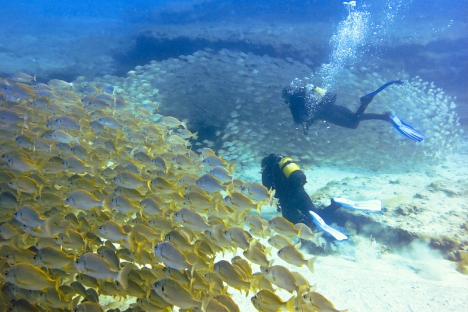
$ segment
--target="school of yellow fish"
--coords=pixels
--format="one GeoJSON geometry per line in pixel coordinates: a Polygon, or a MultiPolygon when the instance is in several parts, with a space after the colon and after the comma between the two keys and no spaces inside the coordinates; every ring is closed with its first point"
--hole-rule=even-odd
{"type": "MultiPolygon", "coordinates": [[[[261,218],[261,206],[273,205],[272,193],[260,184],[233,179],[233,166],[206,148],[199,154],[192,151],[188,139],[197,137],[187,129],[185,123],[173,117],[164,117],[155,122],[151,119],[158,104],[150,102],[140,106],[128,105],[123,94],[116,94],[111,85],[77,85],[54,79],[47,84],[35,83],[35,77],[20,73],[6,79],[0,79],[0,254],[1,280],[0,310],[8,311],[105,311],[99,303],[101,296],[110,296],[132,302],[126,311],[171,311],[175,307],[182,311],[336,311],[331,302],[317,292],[303,276],[280,265],[274,265],[270,251],[273,246],[280,258],[295,266],[306,266],[312,273],[315,256],[307,260],[290,238],[295,237],[315,241],[318,235],[305,226],[292,224],[280,216],[268,221],[261,218]],[[230,297],[237,290],[251,296],[252,307],[239,307],[230,297]],[[284,301],[274,292],[277,287],[293,294],[289,300],[284,301]],[[215,259],[220,255],[238,249],[238,254],[229,261],[215,259]],[[253,272],[251,263],[262,266],[259,272],[253,272]]],[[[106,311],[121,311],[114,307],[106,311]]]]}

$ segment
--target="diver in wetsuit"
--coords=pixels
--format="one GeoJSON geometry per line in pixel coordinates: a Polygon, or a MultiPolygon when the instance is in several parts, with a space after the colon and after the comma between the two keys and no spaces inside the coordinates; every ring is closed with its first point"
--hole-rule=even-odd
{"type": "Polygon", "coordinates": [[[426,138],[423,134],[399,119],[394,113],[386,112],[381,114],[369,113],[365,113],[366,108],[377,94],[392,84],[403,84],[402,80],[394,80],[386,83],[377,89],[360,98],[360,105],[357,111],[353,112],[346,107],[335,104],[336,98],[336,94],[332,94],[323,89],[308,83],[305,87],[287,87],[283,89],[282,96],[286,103],[288,104],[295,123],[302,125],[305,135],[310,125],[318,120],[322,120],[346,128],[356,129],[361,121],[366,120],[381,120],[391,122],[400,133],[413,140],[419,142],[426,138]]]}
{"type": "Polygon", "coordinates": [[[354,201],[344,198],[340,198],[336,197],[331,199],[331,204],[323,209],[320,209],[320,214],[305,191],[304,186],[307,181],[305,175],[290,157],[283,157],[275,154],[271,154],[263,158],[261,163],[262,171],[262,184],[269,189],[275,190],[275,197],[278,198],[278,206],[281,210],[283,216],[293,224],[302,223],[312,229],[312,223],[338,241],[346,240],[348,237],[336,229],[326,224],[337,217],[335,213],[339,207],[340,208],[377,212],[382,210],[382,204],[380,200],[376,199],[361,201],[354,201]]]}
{"type": "MultiPolygon", "coordinates": [[[[303,223],[312,228],[313,220],[309,211],[317,212],[317,209],[312,202],[309,196],[304,189],[304,186],[307,182],[305,175],[290,157],[283,157],[275,154],[271,154],[263,158],[261,163],[262,171],[262,183],[266,188],[275,190],[275,197],[279,199],[278,204],[282,212],[282,216],[294,224],[299,223],[303,223]]],[[[341,206],[337,204],[332,200],[331,205],[319,211],[321,216],[325,215],[325,222],[341,206]]]]}

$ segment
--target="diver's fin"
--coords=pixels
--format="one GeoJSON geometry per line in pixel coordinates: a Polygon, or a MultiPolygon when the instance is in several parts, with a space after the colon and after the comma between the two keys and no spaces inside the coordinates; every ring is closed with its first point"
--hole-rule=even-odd
{"type": "Polygon", "coordinates": [[[313,219],[313,221],[320,229],[329,234],[339,241],[347,239],[348,237],[342,233],[326,224],[322,218],[319,215],[312,211],[309,211],[313,219]]]}
{"type": "Polygon", "coordinates": [[[403,81],[399,80],[394,80],[386,83],[375,90],[367,94],[360,98],[361,106],[362,107],[363,107],[361,114],[364,112],[365,107],[373,100],[374,96],[381,92],[382,91],[389,86],[393,84],[399,84],[399,85],[403,84],[403,81]]]}
{"type": "Polygon", "coordinates": [[[388,115],[392,123],[397,130],[405,136],[415,141],[420,142],[425,139],[425,136],[420,132],[404,122],[400,120],[397,116],[392,113],[392,114],[388,115]]]}
{"type": "Polygon", "coordinates": [[[333,198],[333,201],[339,205],[344,208],[356,209],[357,210],[377,211],[381,211],[382,206],[382,202],[379,200],[356,201],[354,201],[344,198],[333,198]]]}

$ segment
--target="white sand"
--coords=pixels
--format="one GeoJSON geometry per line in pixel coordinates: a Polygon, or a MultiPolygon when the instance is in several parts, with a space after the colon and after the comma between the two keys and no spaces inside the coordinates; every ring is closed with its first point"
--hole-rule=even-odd
{"type": "Polygon", "coordinates": [[[324,257],[317,263],[315,276],[320,292],[331,300],[337,308],[347,308],[351,311],[462,311],[466,309],[468,302],[468,277],[457,272],[454,265],[448,261],[435,259],[417,260],[405,258],[397,255],[386,255],[379,259],[375,259],[359,262],[348,261],[338,257],[324,257]]]}

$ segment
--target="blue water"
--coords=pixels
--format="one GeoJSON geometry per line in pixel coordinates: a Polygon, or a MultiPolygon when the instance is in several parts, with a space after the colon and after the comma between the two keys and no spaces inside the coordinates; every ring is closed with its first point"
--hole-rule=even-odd
{"type": "MultiPolygon", "coordinates": [[[[52,16],[59,17],[79,17],[83,18],[94,17],[126,19],[132,16],[140,16],[140,19],[157,21],[155,17],[162,12],[171,15],[179,15],[179,23],[184,23],[188,21],[189,17],[193,20],[205,20],[219,21],[233,17],[240,18],[253,18],[258,17],[262,18],[283,16],[284,18],[293,17],[297,20],[308,20],[312,17],[322,19],[332,19],[338,17],[342,14],[338,9],[342,7],[342,1],[329,1],[325,3],[321,1],[248,1],[244,0],[218,1],[149,1],[141,0],[83,1],[77,2],[54,0],[39,0],[33,1],[19,0],[11,3],[6,2],[2,3],[2,16],[14,18],[6,23],[14,23],[13,19],[18,20],[41,16],[48,18],[52,16]]],[[[460,0],[454,0],[449,3],[441,0],[427,1],[420,0],[406,1],[393,0],[387,1],[377,1],[357,1],[357,6],[367,6],[372,13],[380,13],[390,6],[410,15],[415,14],[442,15],[448,18],[462,21],[467,14],[466,1],[460,0]]],[[[159,22],[165,22],[161,16],[159,22]]]]}
{"type": "MultiPolygon", "coordinates": [[[[63,78],[70,81],[81,75],[88,77],[105,74],[122,74],[134,66],[152,59],[163,59],[174,55],[153,53],[149,56],[142,58],[134,54],[129,54],[133,59],[122,62],[119,56],[126,55],[135,43],[135,35],[140,31],[159,25],[175,25],[182,28],[195,23],[211,23],[213,28],[228,23],[261,22],[279,28],[286,23],[311,23],[315,25],[325,25],[336,31],[340,22],[346,19],[348,12],[341,1],[142,1],[82,1],[78,2],[51,0],[26,1],[20,0],[12,2],[3,1],[0,17],[2,21],[0,51],[0,74],[4,76],[20,70],[34,74],[40,79],[63,78]]],[[[447,1],[400,0],[374,1],[357,1],[356,10],[368,13],[367,34],[356,51],[360,56],[360,65],[375,64],[375,59],[394,65],[396,69],[404,70],[413,76],[420,75],[424,80],[433,81],[465,102],[468,98],[465,88],[468,75],[467,52],[468,40],[465,36],[453,35],[454,29],[467,31],[466,24],[468,8],[467,1],[447,1]],[[401,41],[394,45],[381,44],[391,36],[398,36],[402,29],[409,30],[415,28],[412,32],[401,34],[401,41]],[[422,40],[419,45],[412,40],[405,43],[407,36],[418,38],[438,38],[433,40],[422,40]]],[[[331,45],[314,58],[317,62],[325,63],[329,57],[331,45]]],[[[319,26],[311,27],[311,33],[315,34],[322,31],[319,26]]],[[[462,107],[458,109],[464,119],[468,115],[462,107]]]]}

